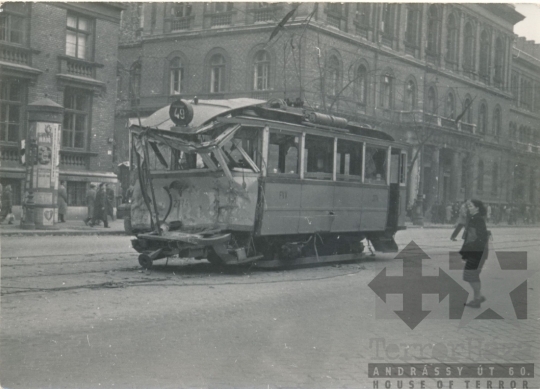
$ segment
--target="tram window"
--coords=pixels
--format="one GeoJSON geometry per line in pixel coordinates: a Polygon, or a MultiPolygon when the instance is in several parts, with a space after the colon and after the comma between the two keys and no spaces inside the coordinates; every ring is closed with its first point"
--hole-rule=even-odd
{"type": "Polygon", "coordinates": [[[248,169],[253,170],[251,163],[255,164],[258,145],[258,139],[260,132],[257,128],[242,128],[235,133],[234,137],[223,145],[222,149],[229,160],[229,168],[238,170],[241,169],[248,169]],[[247,161],[242,151],[245,152],[251,161],[247,161]]]}
{"type": "Polygon", "coordinates": [[[270,130],[267,170],[268,174],[298,174],[299,156],[298,150],[299,140],[299,136],[290,135],[271,130],[270,130]]]}
{"type": "Polygon", "coordinates": [[[363,144],[359,142],[355,142],[339,139],[338,139],[336,160],[337,164],[337,181],[361,181],[362,171],[362,148],[363,144]]]}
{"type": "Polygon", "coordinates": [[[184,170],[203,169],[207,168],[201,156],[195,153],[186,153],[175,149],[175,157],[176,165],[174,166],[174,170],[184,170]]]}
{"type": "Polygon", "coordinates": [[[391,153],[390,172],[390,184],[398,184],[399,182],[400,168],[400,150],[394,149],[393,148],[391,153]]]}
{"type": "Polygon", "coordinates": [[[310,135],[306,135],[304,156],[305,160],[304,167],[305,165],[305,177],[309,178],[327,180],[331,180],[333,171],[333,149],[334,139],[323,137],[310,135]]]}
{"type": "Polygon", "coordinates": [[[375,184],[386,184],[387,155],[387,149],[378,147],[370,146],[366,146],[365,171],[365,182],[375,184]]]}

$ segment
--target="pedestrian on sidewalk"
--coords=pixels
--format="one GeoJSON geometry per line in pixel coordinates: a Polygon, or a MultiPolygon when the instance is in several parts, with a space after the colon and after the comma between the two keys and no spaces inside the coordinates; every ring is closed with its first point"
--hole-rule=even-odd
{"type": "Polygon", "coordinates": [[[94,221],[102,220],[104,224],[104,228],[109,228],[107,218],[107,212],[108,202],[106,192],[105,184],[101,183],[97,192],[96,197],[94,208],[94,221]]]}
{"type": "Polygon", "coordinates": [[[486,211],[486,222],[491,222],[492,210],[491,205],[489,204],[487,204],[486,211]]]}
{"type": "Polygon", "coordinates": [[[480,308],[482,302],[486,300],[481,293],[481,284],[479,276],[484,262],[488,254],[488,245],[489,233],[486,227],[485,219],[486,215],[486,209],[484,205],[480,200],[472,199],[467,202],[467,207],[470,217],[466,227],[464,242],[460,252],[463,260],[466,261],[463,276],[463,280],[470,284],[474,294],[473,299],[464,305],[473,308],[480,308]]]}
{"type": "Polygon", "coordinates": [[[6,185],[2,192],[2,207],[0,217],[1,215],[1,221],[7,221],[11,225],[15,221],[15,217],[12,212],[12,190],[11,185],[6,185]]]}
{"type": "Polygon", "coordinates": [[[107,213],[111,218],[111,220],[115,221],[114,212],[114,206],[115,194],[114,189],[113,189],[111,184],[107,183],[109,184],[106,184],[106,194],[108,203],[107,208],[107,213]]]}
{"type": "Polygon", "coordinates": [[[450,202],[448,202],[446,206],[446,218],[445,222],[447,223],[451,223],[452,215],[452,206],[450,202]]]}
{"type": "Polygon", "coordinates": [[[87,218],[83,220],[86,225],[94,226],[93,220],[96,196],[96,185],[91,183],[88,190],[86,194],[87,214],[87,218]]]}
{"type": "Polygon", "coordinates": [[[460,232],[465,226],[467,222],[468,213],[467,208],[467,203],[465,200],[460,207],[459,212],[459,214],[455,228],[450,238],[452,241],[456,241],[457,237],[460,232]]]}
{"type": "Polygon", "coordinates": [[[58,222],[60,223],[64,223],[65,221],[65,217],[67,214],[67,199],[68,201],[66,187],[64,186],[64,182],[61,182],[58,191],[57,206],[58,204],[58,222]]]}

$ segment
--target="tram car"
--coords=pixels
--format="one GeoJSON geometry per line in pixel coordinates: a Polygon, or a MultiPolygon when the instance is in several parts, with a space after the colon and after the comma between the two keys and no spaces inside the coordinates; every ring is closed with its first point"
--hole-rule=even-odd
{"type": "Polygon", "coordinates": [[[404,228],[406,176],[406,145],[396,142],[388,134],[365,125],[300,107],[292,107],[283,100],[265,101],[244,98],[229,100],[179,100],[130,127],[131,158],[134,180],[131,210],[132,247],[139,253],[139,264],[149,269],[156,260],[173,257],[205,259],[214,264],[224,265],[249,264],[262,267],[279,267],[323,262],[344,261],[360,258],[366,249],[384,252],[397,252],[394,234],[404,228]]]}

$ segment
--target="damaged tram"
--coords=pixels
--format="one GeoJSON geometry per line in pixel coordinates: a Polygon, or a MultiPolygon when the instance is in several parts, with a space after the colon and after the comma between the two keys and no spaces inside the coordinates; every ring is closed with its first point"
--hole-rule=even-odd
{"type": "Polygon", "coordinates": [[[206,259],[214,264],[233,264],[252,263],[261,267],[275,267],[322,262],[343,261],[361,258],[366,244],[371,244],[376,251],[397,252],[394,234],[404,228],[407,155],[404,144],[397,143],[388,134],[344,119],[299,108],[290,107],[282,100],[267,102],[249,99],[195,101],[178,100],[130,129],[131,157],[135,181],[131,205],[132,247],[139,252],[139,264],[148,269],[155,260],[176,256],[187,258],[206,259]],[[171,119],[163,120],[164,109],[171,119]]]}

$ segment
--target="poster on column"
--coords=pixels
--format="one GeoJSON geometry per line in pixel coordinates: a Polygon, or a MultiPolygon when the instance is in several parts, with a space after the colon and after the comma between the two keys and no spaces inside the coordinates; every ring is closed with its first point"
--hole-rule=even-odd
{"type": "Polygon", "coordinates": [[[36,126],[37,149],[36,178],[36,188],[49,189],[57,189],[59,157],[59,138],[58,134],[59,128],[59,124],[55,123],[43,123],[39,122],[36,126]]]}

